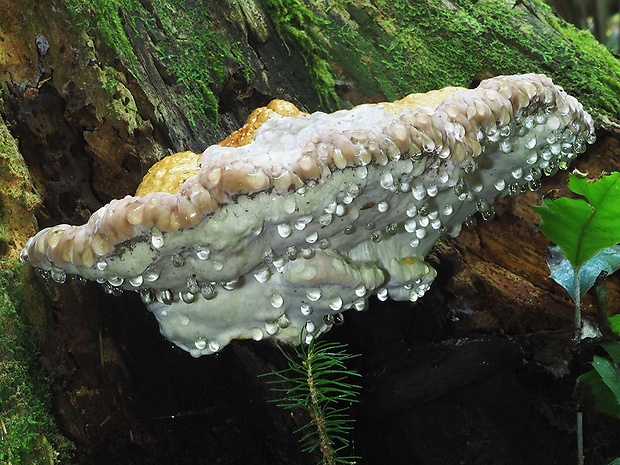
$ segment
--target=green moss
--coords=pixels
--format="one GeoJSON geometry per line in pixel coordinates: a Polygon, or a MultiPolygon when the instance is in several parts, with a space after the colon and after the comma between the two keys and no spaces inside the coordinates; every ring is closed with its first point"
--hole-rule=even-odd
{"type": "Polygon", "coordinates": [[[330,22],[326,17],[320,16],[316,10],[320,8],[316,2],[303,2],[299,0],[262,0],[263,5],[268,9],[270,17],[280,37],[287,43],[293,44],[301,52],[322,105],[329,109],[333,110],[340,106],[341,101],[335,90],[335,80],[332,69],[332,58],[328,51],[330,47],[322,30],[329,26],[330,22]],[[314,3],[314,9],[309,6],[314,3]]]}
{"type": "Polygon", "coordinates": [[[81,30],[98,33],[107,46],[117,53],[125,65],[140,79],[137,54],[127,31],[131,30],[138,40],[147,39],[141,36],[145,28],[157,38],[156,50],[159,54],[158,58],[179,86],[178,92],[180,100],[187,109],[187,118],[192,126],[197,126],[199,121],[217,123],[219,102],[217,96],[228,79],[228,67],[233,63],[240,68],[245,79],[249,81],[252,73],[247,64],[249,60],[244,57],[238,44],[230,43],[228,36],[217,28],[207,9],[202,3],[189,0],[152,0],[148,11],[139,0],[96,0],[92,2],[83,2],[79,0],[65,0],[66,5],[81,30]]]}
{"type": "Polygon", "coordinates": [[[29,281],[24,270],[17,264],[3,262],[0,274],[0,463],[13,465],[64,464],[69,463],[73,446],[58,431],[48,409],[49,397],[45,387],[45,382],[36,371],[37,355],[32,332],[25,322],[19,296],[24,294],[23,283],[29,281]]]}

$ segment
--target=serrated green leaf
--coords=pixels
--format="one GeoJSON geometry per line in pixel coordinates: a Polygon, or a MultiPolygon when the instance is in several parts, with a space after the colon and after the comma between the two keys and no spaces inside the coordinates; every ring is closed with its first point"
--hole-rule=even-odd
{"type": "Polygon", "coordinates": [[[601,250],[583,265],[579,271],[579,289],[576,289],[575,280],[575,272],[564,253],[559,246],[550,246],[548,250],[547,263],[551,272],[550,277],[567,290],[572,299],[576,302],[581,301],[582,297],[595,283],[601,272],[605,272],[609,275],[620,269],[620,245],[614,245],[614,246],[601,250]]]}
{"type": "Polygon", "coordinates": [[[570,190],[577,194],[582,195],[585,199],[571,199],[567,198],[545,199],[540,207],[533,207],[542,219],[540,230],[551,241],[559,246],[573,268],[577,270],[601,250],[620,243],[620,172],[614,172],[593,182],[570,174],[568,186],[570,190]]]}

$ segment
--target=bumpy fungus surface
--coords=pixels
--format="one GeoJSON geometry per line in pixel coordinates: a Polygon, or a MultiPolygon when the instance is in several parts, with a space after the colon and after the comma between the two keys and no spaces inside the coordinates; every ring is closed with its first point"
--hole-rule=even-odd
{"type": "Polygon", "coordinates": [[[437,273],[424,259],[438,238],[459,233],[463,223],[472,224],[477,211],[485,220],[494,217],[492,203],[502,196],[536,188],[540,178],[567,166],[593,139],[593,122],[577,101],[542,75],[503,76],[484,81],[474,90],[454,88],[410,96],[398,102],[360,106],[343,112],[306,114],[282,102],[283,109],[261,109],[236,136],[197,155],[186,152],[177,156],[178,166],[165,159],[151,170],[136,195],[113,201],[96,212],[84,226],[61,225],[43,230],[28,241],[20,256],[60,283],[69,273],[100,282],[109,293],[135,289],[157,319],[163,335],[195,356],[217,352],[234,338],[273,339],[295,343],[319,334],[341,321],[344,309],[365,310],[369,296],[415,301],[426,292],[437,273]]]}

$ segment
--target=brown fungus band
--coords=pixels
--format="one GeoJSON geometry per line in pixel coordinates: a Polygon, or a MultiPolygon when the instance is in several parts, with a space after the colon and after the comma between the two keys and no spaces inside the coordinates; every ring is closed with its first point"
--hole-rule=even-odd
{"type": "Polygon", "coordinates": [[[235,338],[272,338],[296,344],[328,330],[346,309],[364,310],[370,296],[415,301],[425,293],[437,273],[424,259],[438,238],[457,235],[463,224],[474,224],[477,211],[484,220],[494,217],[493,203],[503,196],[537,188],[540,178],[564,168],[594,140],[592,120],[577,101],[542,75],[499,76],[482,82],[477,89],[450,88],[406,97],[398,102],[363,105],[331,114],[299,112],[293,105],[279,101],[253,115],[247,125],[220,145],[208,147],[202,155],[185,152],[161,161],[149,171],[136,195],[113,201],[96,212],[84,226],[60,225],[42,230],[26,243],[20,258],[41,269],[44,275],[62,283],[69,273],[100,282],[109,293],[136,290],[159,322],[162,334],[194,356],[215,353],[235,338]]]}

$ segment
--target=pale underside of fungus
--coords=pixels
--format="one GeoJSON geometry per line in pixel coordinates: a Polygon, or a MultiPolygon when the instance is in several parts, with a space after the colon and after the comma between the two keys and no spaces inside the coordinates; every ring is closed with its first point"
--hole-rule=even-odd
{"type": "Polygon", "coordinates": [[[426,292],[437,273],[424,259],[439,238],[458,235],[463,223],[472,225],[477,211],[485,220],[494,217],[493,203],[501,197],[537,187],[540,178],[563,168],[593,140],[593,121],[578,102],[542,75],[499,76],[482,82],[477,89],[451,88],[410,96],[398,102],[364,105],[338,112],[305,114],[283,101],[254,114],[246,126],[221,144],[209,147],[201,156],[186,152],[161,161],[150,170],[137,193],[103,206],[82,226],[60,225],[42,230],[26,244],[20,256],[60,283],[70,274],[100,282],[109,293],[135,290],[156,317],[164,336],[196,357],[217,352],[235,338],[272,339],[293,343],[305,342],[341,321],[344,309],[365,310],[370,296],[415,301],[426,292]]]}

